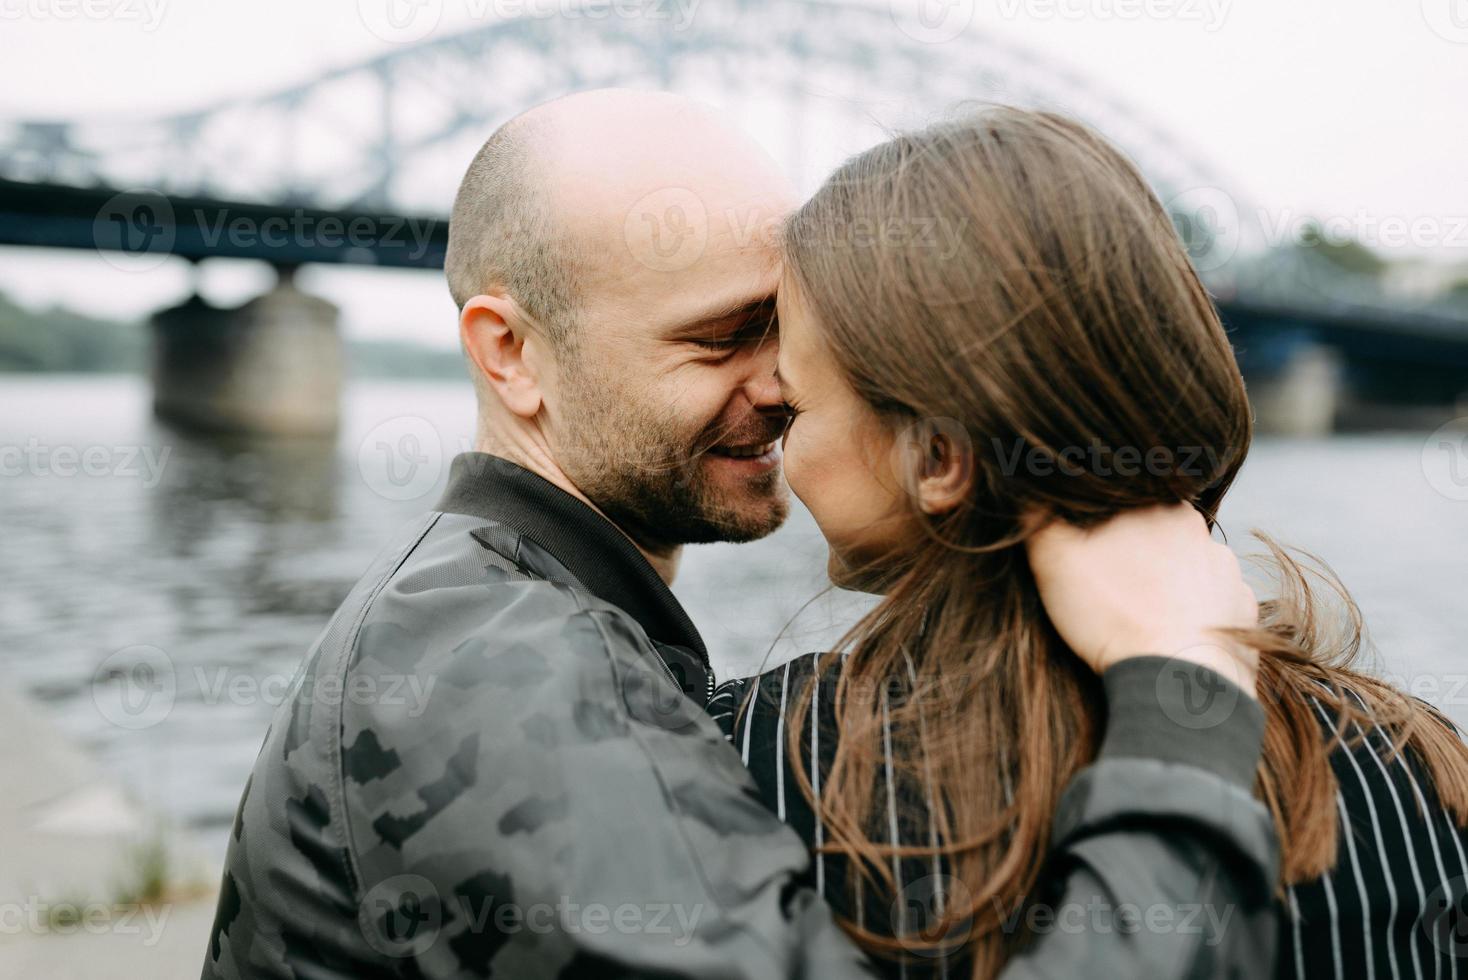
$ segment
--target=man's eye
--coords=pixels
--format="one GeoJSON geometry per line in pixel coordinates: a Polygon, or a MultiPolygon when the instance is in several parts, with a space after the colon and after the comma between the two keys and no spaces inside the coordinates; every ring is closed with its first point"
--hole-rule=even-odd
{"type": "Polygon", "coordinates": [[[723,351],[729,350],[743,342],[740,336],[722,338],[708,339],[692,339],[692,343],[704,349],[723,351]]]}
{"type": "Polygon", "coordinates": [[[757,348],[777,336],[772,332],[768,323],[761,321],[757,323],[747,322],[727,334],[698,337],[690,337],[689,342],[705,350],[727,353],[740,348],[757,348]]]}

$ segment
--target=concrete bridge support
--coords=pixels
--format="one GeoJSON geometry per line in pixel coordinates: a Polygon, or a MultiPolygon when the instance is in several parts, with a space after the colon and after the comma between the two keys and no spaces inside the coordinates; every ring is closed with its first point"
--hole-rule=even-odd
{"type": "Polygon", "coordinates": [[[289,269],[282,270],[279,283],[269,292],[234,309],[214,307],[195,295],[179,306],[159,312],[152,319],[154,345],[153,376],[155,414],[187,428],[268,436],[320,436],[333,434],[338,427],[343,358],[338,330],[339,311],[333,304],[296,289],[289,269]]]}
{"type": "Polygon", "coordinates": [[[1328,435],[1333,431],[1342,398],[1342,360],[1336,350],[1313,343],[1294,345],[1280,367],[1267,376],[1251,378],[1248,382],[1248,395],[1255,414],[1256,431],[1262,434],[1315,437],[1328,435]]]}

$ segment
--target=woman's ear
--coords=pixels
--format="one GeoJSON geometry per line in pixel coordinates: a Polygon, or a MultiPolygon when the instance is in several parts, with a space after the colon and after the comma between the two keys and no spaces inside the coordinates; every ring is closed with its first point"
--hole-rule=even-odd
{"type": "Polygon", "coordinates": [[[904,484],[912,489],[919,507],[925,514],[936,516],[946,513],[959,505],[971,492],[974,470],[972,443],[965,428],[954,419],[946,418],[923,419],[908,427],[898,438],[894,456],[905,477],[904,484]]]}
{"type": "Polygon", "coordinates": [[[533,417],[540,409],[543,396],[538,360],[533,349],[539,338],[529,330],[530,319],[511,296],[484,294],[470,298],[461,310],[460,333],[462,346],[486,388],[495,392],[504,406],[513,413],[524,418],[533,417]]]}
{"type": "Polygon", "coordinates": [[[973,478],[973,461],[970,443],[965,439],[960,442],[947,433],[937,432],[929,439],[923,472],[918,481],[918,503],[924,513],[936,516],[952,511],[969,495],[973,478]]]}

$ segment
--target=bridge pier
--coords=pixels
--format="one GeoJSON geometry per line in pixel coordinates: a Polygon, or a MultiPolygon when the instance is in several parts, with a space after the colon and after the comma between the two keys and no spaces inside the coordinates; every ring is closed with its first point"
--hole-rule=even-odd
{"type": "Polygon", "coordinates": [[[303,292],[293,284],[293,269],[285,266],[274,289],[236,308],[214,307],[196,295],[176,307],[160,311],[152,317],[154,411],[161,418],[192,429],[269,436],[318,436],[334,434],[338,426],[343,357],[338,329],[339,309],[327,301],[303,292]]]}
{"type": "Polygon", "coordinates": [[[1266,376],[1248,380],[1248,394],[1255,416],[1256,431],[1263,434],[1316,437],[1329,435],[1334,430],[1343,390],[1341,357],[1334,349],[1314,343],[1307,342],[1292,345],[1280,366],[1266,376]]]}

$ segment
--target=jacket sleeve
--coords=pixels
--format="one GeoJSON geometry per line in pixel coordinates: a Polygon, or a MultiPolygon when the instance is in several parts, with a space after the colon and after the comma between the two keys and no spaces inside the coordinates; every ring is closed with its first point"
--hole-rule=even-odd
{"type": "Polygon", "coordinates": [[[434,634],[427,650],[414,654],[420,690],[436,680],[428,710],[411,721],[375,705],[350,708],[342,727],[353,856],[360,872],[360,925],[369,942],[395,961],[402,977],[486,977],[836,978],[875,975],[814,894],[794,884],[810,860],[802,841],[759,802],[750,777],[703,708],[684,697],[638,628],[620,611],[590,605],[547,583],[527,583],[519,598],[487,616],[482,605],[457,633],[454,606],[416,625],[401,607],[381,655],[363,651],[357,670],[373,672],[374,657],[404,659],[400,646],[420,629],[434,634]],[[351,773],[367,769],[351,757],[366,738],[372,759],[395,758],[390,777],[359,783],[351,773]]]}
{"type": "Polygon", "coordinates": [[[1263,711],[1255,700],[1204,666],[1160,657],[1144,657],[1121,662],[1103,676],[1108,702],[1107,732],[1095,763],[1077,775],[1064,793],[1053,824],[1053,842],[1036,898],[1023,912],[1030,943],[1001,973],[1004,980],[1085,976],[1148,977],[1252,977],[1273,975],[1276,937],[1272,892],[1277,872],[1278,847],[1269,813],[1251,794],[1264,728],[1263,711]]]}

